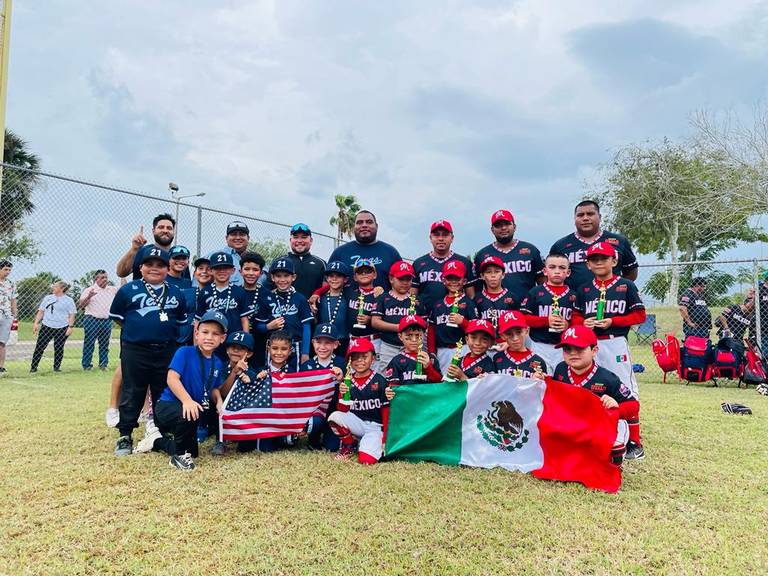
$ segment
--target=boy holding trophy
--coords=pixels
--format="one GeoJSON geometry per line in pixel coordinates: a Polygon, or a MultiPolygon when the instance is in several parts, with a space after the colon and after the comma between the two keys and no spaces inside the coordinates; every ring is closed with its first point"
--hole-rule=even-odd
{"type": "Polygon", "coordinates": [[[411,384],[416,384],[428,382],[438,382],[442,381],[442,375],[437,365],[437,357],[422,350],[427,327],[426,321],[420,316],[414,314],[406,316],[399,321],[398,328],[398,336],[403,347],[391,360],[383,372],[390,385],[411,384]]]}

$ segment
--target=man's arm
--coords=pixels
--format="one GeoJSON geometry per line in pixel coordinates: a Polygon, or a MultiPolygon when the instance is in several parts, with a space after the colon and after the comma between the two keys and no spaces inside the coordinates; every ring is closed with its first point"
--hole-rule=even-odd
{"type": "Polygon", "coordinates": [[[141,247],[146,244],[146,240],[144,236],[144,228],[142,224],[138,234],[134,235],[131,241],[131,246],[127,252],[121,257],[116,266],[116,274],[121,278],[127,277],[132,271],[134,258],[141,247]]]}
{"type": "Polygon", "coordinates": [[[692,327],[696,327],[696,324],[691,321],[689,315],[687,307],[683,306],[679,306],[679,309],[684,325],[688,325],[692,327]]]}

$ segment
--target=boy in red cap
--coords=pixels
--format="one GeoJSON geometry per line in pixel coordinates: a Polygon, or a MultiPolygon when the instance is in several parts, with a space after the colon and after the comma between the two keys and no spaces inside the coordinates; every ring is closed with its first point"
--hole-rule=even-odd
{"type": "Polygon", "coordinates": [[[525,342],[529,332],[525,317],[520,311],[509,311],[503,314],[499,322],[499,332],[507,345],[506,349],[496,353],[493,359],[494,369],[496,373],[508,374],[523,378],[529,378],[544,379],[547,368],[545,361],[526,347],[525,342]]]}
{"type": "Polygon", "coordinates": [[[346,355],[353,372],[349,385],[346,380],[339,387],[340,397],[338,409],[329,416],[328,422],[335,434],[340,438],[341,446],[336,456],[338,460],[348,460],[354,453],[355,442],[359,442],[358,459],[361,464],[375,464],[382,457],[383,439],[383,429],[388,418],[389,402],[394,395],[385,378],[371,369],[375,356],[374,344],[369,340],[362,337],[351,341],[346,355]],[[348,391],[350,396],[349,400],[344,399],[348,391]]]}
{"type": "Polygon", "coordinates": [[[388,365],[403,346],[399,334],[399,324],[402,318],[412,314],[422,315],[426,314],[416,296],[411,296],[411,289],[414,276],[414,269],[410,263],[401,260],[396,262],[390,267],[389,274],[391,289],[377,298],[371,321],[371,327],[380,334],[381,342],[378,358],[378,366],[382,369],[388,365]]]}
{"type": "Polygon", "coordinates": [[[561,333],[570,325],[576,300],[576,292],[570,289],[565,282],[570,273],[570,263],[564,254],[549,254],[545,260],[544,272],[546,279],[544,284],[532,288],[520,307],[530,328],[531,346],[532,350],[546,360],[549,374],[563,360],[561,351],[554,346],[560,342],[561,333]]]}
{"type": "Polygon", "coordinates": [[[426,382],[438,382],[442,381],[442,375],[437,365],[437,359],[433,354],[429,354],[422,349],[427,323],[420,315],[407,315],[399,321],[398,330],[398,336],[402,344],[402,349],[390,360],[383,373],[391,385],[410,384],[420,384],[426,382]],[[421,364],[423,378],[419,379],[416,375],[417,363],[421,364]]]}
{"type": "Polygon", "coordinates": [[[379,334],[371,325],[372,313],[375,308],[376,299],[381,293],[381,288],[373,286],[377,275],[376,269],[373,262],[367,259],[359,259],[353,267],[353,279],[358,288],[347,288],[344,293],[346,297],[348,306],[346,315],[347,331],[351,339],[365,338],[373,341],[377,356],[381,342],[379,334]]]}
{"type": "Polygon", "coordinates": [[[592,330],[580,324],[569,328],[562,334],[561,342],[555,346],[563,350],[564,360],[555,369],[553,378],[558,381],[582,387],[597,395],[606,409],[618,409],[620,421],[625,421],[628,429],[629,443],[626,442],[627,431],[620,426],[614,450],[614,460],[619,463],[626,447],[625,459],[643,459],[644,450],[640,441],[639,402],[628,387],[613,373],[607,369],[596,364],[595,359],[599,352],[598,339],[592,330]]]}
{"type": "Polygon", "coordinates": [[[636,380],[633,371],[627,337],[630,327],[645,321],[646,311],[635,284],[631,281],[614,274],[613,269],[616,264],[616,252],[613,246],[607,242],[595,242],[586,252],[587,265],[595,277],[592,281],[578,289],[572,324],[583,324],[594,331],[600,344],[596,362],[618,376],[630,389],[635,397],[639,397],[636,380]]]}
{"type": "Polygon", "coordinates": [[[447,374],[452,379],[461,381],[478,377],[484,374],[496,372],[493,361],[487,353],[496,340],[496,331],[494,327],[487,319],[476,319],[468,322],[465,330],[469,352],[465,354],[458,366],[452,364],[448,367],[447,374]]]}
{"type": "Polygon", "coordinates": [[[479,318],[487,320],[496,328],[498,328],[498,320],[505,311],[517,309],[519,304],[514,298],[510,291],[503,286],[504,274],[504,264],[498,256],[487,256],[479,264],[479,275],[483,283],[483,287],[475,296],[474,301],[479,318]]]}
{"type": "MultiPolygon", "coordinates": [[[[477,318],[476,310],[473,302],[464,292],[467,271],[463,263],[456,260],[445,262],[442,271],[442,279],[448,294],[433,304],[430,314],[430,322],[435,328],[428,331],[428,351],[436,353],[443,375],[447,375],[447,369],[454,355],[457,351],[457,344],[464,341],[464,330],[467,321],[477,318]]],[[[466,349],[461,349],[461,357],[466,353],[466,349]]]]}

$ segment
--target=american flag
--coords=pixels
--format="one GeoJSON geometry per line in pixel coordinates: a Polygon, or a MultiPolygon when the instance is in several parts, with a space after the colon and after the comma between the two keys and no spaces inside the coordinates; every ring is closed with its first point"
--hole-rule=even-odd
{"type": "Polygon", "coordinates": [[[266,377],[262,380],[246,384],[238,380],[225,401],[220,422],[222,441],[250,440],[297,434],[303,430],[309,418],[321,407],[326,409],[335,389],[335,377],[329,369],[286,374],[275,373],[266,377]]]}

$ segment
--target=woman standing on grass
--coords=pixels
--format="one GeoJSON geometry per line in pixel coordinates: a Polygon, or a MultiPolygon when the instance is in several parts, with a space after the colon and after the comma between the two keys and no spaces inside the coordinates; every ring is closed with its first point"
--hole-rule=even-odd
{"type": "Polygon", "coordinates": [[[76,307],[72,298],[65,294],[70,286],[61,280],[51,285],[51,293],[43,298],[34,318],[33,331],[38,336],[32,359],[30,373],[37,372],[37,367],[48,344],[54,340],[54,372],[60,372],[66,339],[71,335],[76,313],[76,307]]]}

